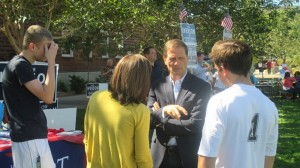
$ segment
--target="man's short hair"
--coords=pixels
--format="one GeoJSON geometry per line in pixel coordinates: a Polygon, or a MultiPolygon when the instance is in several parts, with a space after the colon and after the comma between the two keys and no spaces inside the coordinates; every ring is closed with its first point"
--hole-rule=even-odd
{"type": "Polygon", "coordinates": [[[202,56],[200,55],[205,54],[203,52],[199,51],[197,51],[197,56],[202,56]]]}
{"type": "Polygon", "coordinates": [[[150,54],[150,49],[153,49],[151,48],[156,49],[154,47],[150,46],[145,48],[144,49],[142,53],[142,55],[146,56],[144,55],[149,54],[150,54]]]}
{"type": "Polygon", "coordinates": [[[176,48],[183,47],[185,51],[186,56],[188,56],[188,50],[187,46],[182,40],[178,39],[173,39],[171,40],[170,40],[165,43],[164,50],[164,56],[167,56],[167,53],[170,48],[176,48]]]}
{"type": "Polygon", "coordinates": [[[216,42],[212,48],[210,55],[214,63],[218,66],[222,66],[230,71],[235,74],[242,75],[246,77],[247,77],[250,72],[250,70],[252,63],[252,55],[249,47],[245,42],[238,40],[221,40],[217,42],[216,42]]]}
{"type": "Polygon", "coordinates": [[[28,49],[29,44],[32,43],[36,44],[37,46],[45,39],[47,39],[51,41],[53,40],[52,34],[46,29],[41,26],[37,25],[31,25],[26,31],[23,40],[23,44],[22,49],[24,50],[28,49]]]}

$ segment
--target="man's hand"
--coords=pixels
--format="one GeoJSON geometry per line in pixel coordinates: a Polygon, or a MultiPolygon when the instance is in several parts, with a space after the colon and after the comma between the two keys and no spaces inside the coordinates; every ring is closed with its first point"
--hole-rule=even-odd
{"type": "Polygon", "coordinates": [[[182,114],[185,115],[189,114],[188,113],[184,108],[178,105],[168,105],[164,107],[163,110],[164,114],[169,116],[175,119],[179,119],[178,120],[180,119],[182,114]]]}
{"type": "Polygon", "coordinates": [[[153,104],[152,111],[154,111],[154,112],[158,110],[160,107],[158,103],[158,102],[155,101],[153,104]]]}
{"type": "Polygon", "coordinates": [[[45,56],[47,60],[48,64],[53,64],[54,66],[55,62],[56,56],[57,55],[57,51],[59,47],[58,48],[58,44],[56,44],[53,40],[51,43],[44,46],[45,48],[45,56]]]}

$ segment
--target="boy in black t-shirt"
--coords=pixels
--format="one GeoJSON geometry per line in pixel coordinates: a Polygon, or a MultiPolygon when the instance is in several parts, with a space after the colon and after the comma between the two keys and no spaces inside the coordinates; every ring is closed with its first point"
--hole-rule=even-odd
{"type": "Polygon", "coordinates": [[[20,167],[33,168],[37,167],[37,160],[40,159],[42,168],[51,168],[56,167],[52,157],[47,138],[47,123],[46,118],[39,101],[41,100],[48,104],[52,103],[54,94],[55,84],[55,73],[54,75],[55,62],[58,46],[53,40],[51,33],[43,27],[36,25],[34,25],[29,27],[25,33],[23,41],[23,47],[21,53],[11,59],[5,68],[3,74],[2,82],[4,101],[7,108],[10,120],[9,121],[11,130],[10,134],[12,142],[12,151],[14,167],[18,168],[20,167]],[[36,61],[48,61],[48,67],[45,83],[42,85],[34,76],[32,65],[36,61]]]}

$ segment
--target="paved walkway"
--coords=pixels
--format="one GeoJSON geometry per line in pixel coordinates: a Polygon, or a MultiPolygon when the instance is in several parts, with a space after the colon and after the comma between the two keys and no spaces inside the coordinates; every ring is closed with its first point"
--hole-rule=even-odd
{"type": "Polygon", "coordinates": [[[88,102],[89,99],[87,98],[85,94],[81,94],[79,95],[72,95],[68,96],[58,97],[58,108],[85,108],[87,106],[88,102]]]}
{"type": "Polygon", "coordinates": [[[268,78],[268,79],[272,78],[276,79],[281,78],[281,76],[279,72],[275,74],[268,74],[266,70],[262,73],[261,73],[257,70],[253,73],[256,78],[260,79],[264,78],[268,78]]]}
{"type": "MultiPolygon", "coordinates": [[[[58,108],[75,108],[73,107],[80,108],[86,108],[86,107],[88,103],[89,98],[86,97],[86,94],[74,95],[68,95],[58,94],[58,108]]],[[[273,79],[281,78],[280,74],[279,73],[275,74],[267,74],[267,73],[265,70],[263,74],[262,74],[257,71],[255,71],[254,74],[258,79],[267,78],[275,78],[273,79]]]]}

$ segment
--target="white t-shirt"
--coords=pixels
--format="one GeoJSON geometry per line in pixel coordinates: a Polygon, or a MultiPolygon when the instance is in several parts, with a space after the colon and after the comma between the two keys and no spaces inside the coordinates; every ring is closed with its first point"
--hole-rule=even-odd
{"type": "Polygon", "coordinates": [[[220,89],[225,89],[226,87],[222,82],[219,77],[218,74],[218,72],[216,71],[213,76],[213,78],[215,78],[216,79],[214,87],[216,87],[220,89]]]}
{"type": "Polygon", "coordinates": [[[213,73],[211,71],[207,71],[205,75],[206,75],[206,79],[208,83],[209,82],[211,84],[213,80],[213,73]]]}
{"type": "Polygon", "coordinates": [[[264,162],[265,156],[275,156],[276,152],[278,135],[278,112],[276,106],[254,86],[239,84],[234,84],[226,90],[215,95],[209,101],[207,108],[205,122],[202,133],[202,138],[199,149],[198,154],[203,156],[212,157],[216,157],[216,168],[260,168],[264,167],[264,162]]]}

